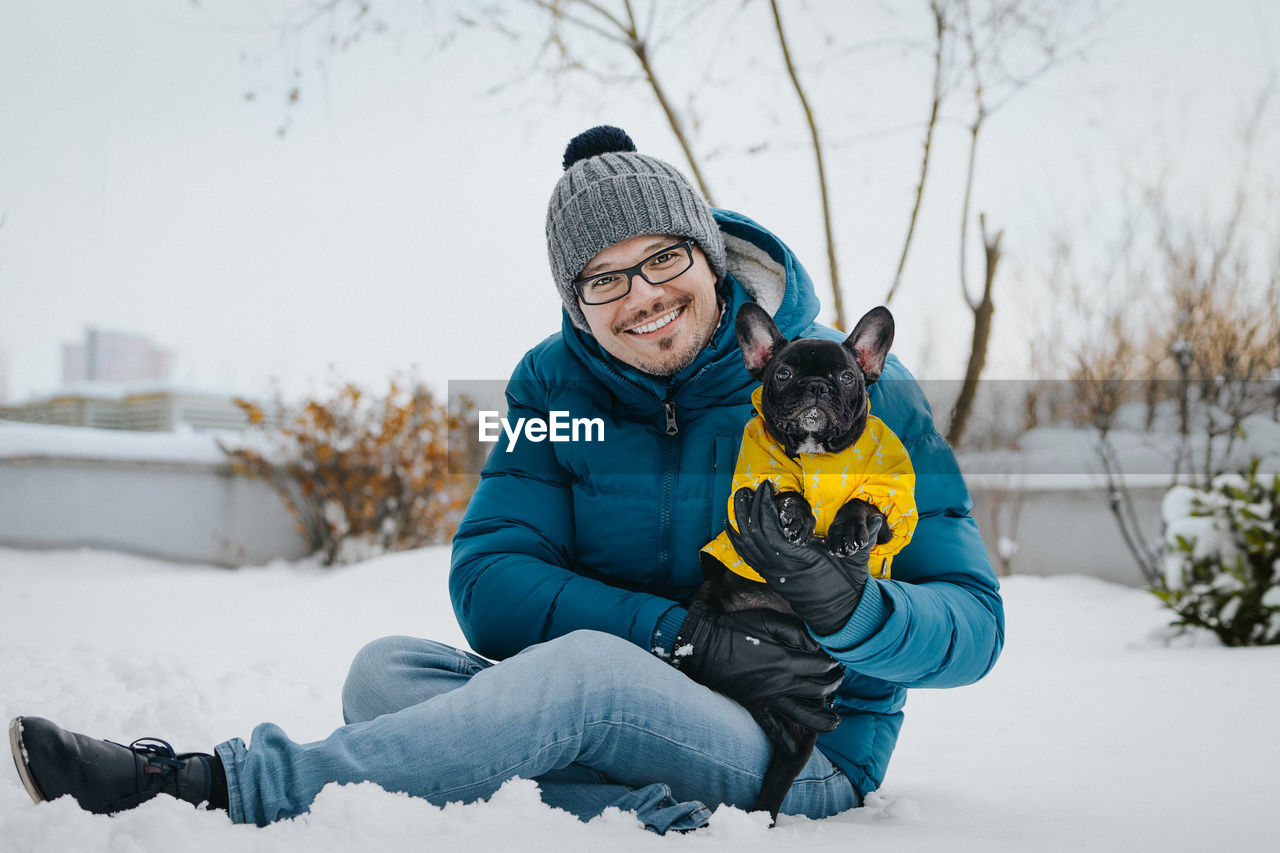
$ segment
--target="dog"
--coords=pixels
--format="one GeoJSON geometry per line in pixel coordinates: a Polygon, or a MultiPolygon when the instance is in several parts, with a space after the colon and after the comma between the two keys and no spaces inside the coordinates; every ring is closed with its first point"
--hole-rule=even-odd
{"type": "MultiPolygon", "coordinates": [[[[871,546],[871,575],[888,578],[892,555],[909,541],[915,526],[914,473],[902,442],[878,419],[870,414],[866,388],[879,380],[896,329],[891,312],[880,306],[863,315],[844,343],[807,337],[788,342],[767,312],[756,303],[745,303],[736,318],[735,331],[749,375],[763,384],[752,394],[757,413],[747,425],[734,474],[732,492],[770,480],[775,488],[774,504],[787,537],[795,542],[818,541],[836,555],[847,556],[871,546]],[[874,543],[870,543],[869,521],[876,515],[883,519],[874,543]]],[[[694,596],[728,612],[761,608],[795,615],[786,601],[734,552],[726,533],[721,533],[700,554],[706,579],[694,596]]],[[[818,733],[794,725],[789,731],[795,750],[772,737],[774,749],[755,808],[769,811],[775,823],[782,800],[813,751],[818,733]]],[[[733,497],[729,499],[729,518],[733,519],[733,497]]]]}

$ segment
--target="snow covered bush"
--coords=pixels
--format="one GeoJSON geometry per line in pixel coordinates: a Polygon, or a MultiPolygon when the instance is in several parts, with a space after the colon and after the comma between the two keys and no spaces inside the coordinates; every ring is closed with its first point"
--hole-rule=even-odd
{"type": "Polygon", "coordinates": [[[385,396],[369,395],[353,384],[340,385],[328,399],[311,399],[295,410],[285,405],[278,393],[270,417],[258,404],[238,399],[237,404],[248,414],[251,427],[262,432],[269,450],[225,449],[237,473],[263,479],[281,496],[313,552],[321,552],[325,565],[344,564],[384,553],[448,541],[455,531],[476,481],[449,473],[450,436],[464,427],[463,414],[452,413],[421,383],[396,384],[393,380],[385,396]]]}
{"type": "Polygon", "coordinates": [[[1247,472],[1220,474],[1206,491],[1179,484],[1167,491],[1161,507],[1165,525],[1164,582],[1153,590],[1179,617],[1176,624],[1208,628],[1228,646],[1280,644],[1280,475],[1273,476],[1269,483],[1258,477],[1256,460],[1247,472]]]}

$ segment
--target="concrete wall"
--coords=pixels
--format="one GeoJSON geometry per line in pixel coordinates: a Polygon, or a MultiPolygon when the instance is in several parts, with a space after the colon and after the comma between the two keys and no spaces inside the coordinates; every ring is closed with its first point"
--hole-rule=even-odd
{"type": "MultiPolygon", "coordinates": [[[[283,503],[263,482],[233,475],[215,438],[206,434],[140,433],[0,423],[0,546],[39,548],[102,547],[172,560],[230,566],[259,564],[275,558],[296,559],[305,553],[304,543],[283,503]]],[[[1097,476],[1080,473],[1026,476],[984,473],[979,459],[967,481],[974,499],[974,514],[996,569],[1021,574],[1085,573],[1120,583],[1139,585],[1143,581],[1120,533],[1097,476]],[[1006,563],[1001,556],[1001,538],[1017,543],[1017,552],[1006,563]]],[[[1133,492],[1135,507],[1151,545],[1158,545],[1160,501],[1168,484],[1168,477],[1142,476],[1133,492]]]]}
{"type": "MultiPolygon", "coordinates": [[[[231,566],[260,564],[275,558],[296,559],[304,555],[305,545],[282,501],[261,482],[232,475],[227,466],[205,463],[151,462],[137,460],[36,458],[17,460],[0,458],[0,546],[35,548],[95,547],[113,549],[171,560],[231,566]]],[[[1143,582],[1100,489],[1089,487],[1020,490],[987,486],[973,484],[974,514],[996,569],[1001,571],[1000,541],[1003,536],[1018,545],[1007,566],[1015,574],[1083,573],[1134,586],[1143,582]]],[[[1154,545],[1159,533],[1159,503],[1164,489],[1149,487],[1134,491],[1136,508],[1154,545]]]]}
{"type": "Polygon", "coordinates": [[[282,501],[262,482],[233,475],[228,466],[203,462],[148,461],[132,459],[63,458],[43,456],[22,458],[0,458],[0,546],[44,549],[90,547],[119,550],[169,560],[231,566],[262,564],[274,558],[297,559],[305,554],[305,545],[282,501]]]}
{"type": "MultiPolygon", "coordinates": [[[[1144,585],[1143,577],[1123,538],[1103,488],[1084,484],[1062,488],[1022,488],[985,486],[980,480],[970,484],[974,505],[973,513],[996,570],[1015,574],[1048,575],[1064,573],[1081,573],[1128,585],[1144,585]],[[1006,537],[1018,545],[1016,552],[1009,560],[1007,568],[1003,568],[999,551],[1001,537],[1006,537]]],[[[1160,547],[1160,504],[1168,483],[1161,486],[1145,486],[1131,490],[1133,504],[1149,546],[1160,547]]]]}

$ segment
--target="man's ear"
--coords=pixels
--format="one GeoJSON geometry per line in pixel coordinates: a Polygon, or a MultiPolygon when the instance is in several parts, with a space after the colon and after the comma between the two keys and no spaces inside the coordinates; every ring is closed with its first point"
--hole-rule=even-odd
{"type": "Polygon", "coordinates": [[[767,312],[755,302],[746,302],[739,310],[735,323],[735,331],[748,373],[758,381],[762,380],[765,367],[777,351],[786,341],[767,312]]]}
{"type": "Polygon", "coordinates": [[[873,309],[863,316],[843,344],[847,349],[851,350],[864,374],[866,385],[874,384],[880,377],[887,355],[894,339],[895,325],[892,315],[887,308],[880,306],[873,309]]]}

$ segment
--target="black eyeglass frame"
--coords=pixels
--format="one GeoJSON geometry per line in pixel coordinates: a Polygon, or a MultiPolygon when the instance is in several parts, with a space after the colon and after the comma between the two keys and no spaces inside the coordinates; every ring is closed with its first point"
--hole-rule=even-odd
{"type": "Polygon", "coordinates": [[[629,294],[633,283],[633,277],[638,275],[649,284],[654,285],[666,284],[687,272],[692,268],[696,260],[692,250],[697,240],[689,239],[661,249],[648,256],[635,265],[621,269],[603,271],[573,281],[574,288],[583,304],[590,305],[604,305],[623,298],[629,294]],[[676,249],[684,249],[689,263],[681,270],[670,277],[657,282],[651,280],[643,271],[644,265],[661,255],[676,249]],[[585,285],[598,278],[611,275],[621,275],[626,277],[627,287],[622,293],[603,301],[597,302],[588,302],[583,290],[585,285]]]}

